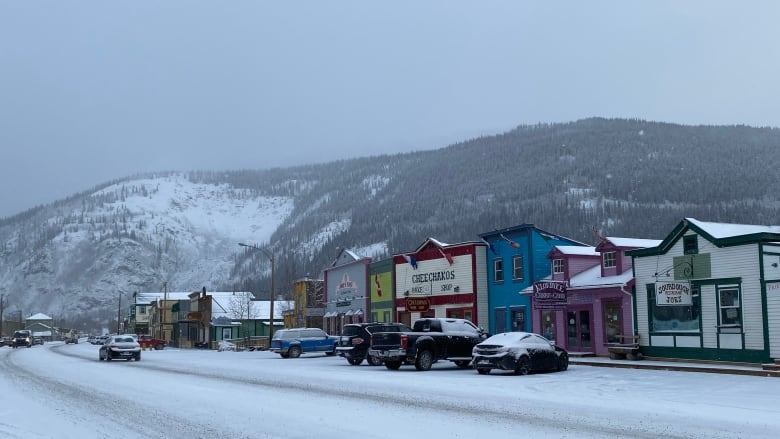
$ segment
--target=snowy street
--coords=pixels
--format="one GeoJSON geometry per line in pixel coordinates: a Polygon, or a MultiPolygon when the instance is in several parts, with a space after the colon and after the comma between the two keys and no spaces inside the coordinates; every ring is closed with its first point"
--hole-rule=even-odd
{"type": "Polygon", "coordinates": [[[226,352],[170,349],[143,352],[141,362],[98,362],[97,347],[84,341],[73,346],[55,342],[31,348],[0,348],[0,438],[342,438],[349,437],[370,438],[479,438],[540,437],[565,438],[774,438],[780,436],[780,379],[763,377],[607,368],[572,365],[568,371],[520,376],[498,373],[482,376],[470,369],[462,370],[449,363],[436,363],[430,372],[417,372],[413,366],[403,366],[398,372],[366,365],[350,366],[344,358],[310,354],[297,359],[283,359],[269,352],[226,352]]]}

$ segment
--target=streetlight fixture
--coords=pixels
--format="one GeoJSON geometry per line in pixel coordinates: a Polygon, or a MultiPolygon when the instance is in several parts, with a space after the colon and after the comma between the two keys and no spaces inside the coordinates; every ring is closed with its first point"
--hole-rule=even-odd
{"type": "Polygon", "coordinates": [[[271,263],[271,280],[270,303],[269,330],[269,348],[270,346],[270,342],[273,336],[274,328],[274,313],[275,291],[274,283],[275,273],[275,258],[273,254],[264,248],[254,245],[242,243],[238,243],[239,246],[245,247],[260,251],[267,257],[268,257],[271,263]]]}

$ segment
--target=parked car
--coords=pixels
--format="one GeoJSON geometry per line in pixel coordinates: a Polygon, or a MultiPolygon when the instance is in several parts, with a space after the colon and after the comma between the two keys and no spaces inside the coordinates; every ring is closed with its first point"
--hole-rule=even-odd
{"type": "Polygon", "coordinates": [[[143,334],[141,335],[135,336],[138,342],[142,348],[153,348],[156,350],[160,350],[164,348],[167,344],[166,340],[161,339],[157,339],[150,335],[143,334]]]}
{"type": "Polygon", "coordinates": [[[34,335],[32,344],[35,345],[43,345],[44,343],[43,337],[35,336],[34,335]]]}
{"type": "Polygon", "coordinates": [[[568,353],[562,348],[540,335],[534,333],[520,332],[506,332],[491,336],[474,347],[472,354],[472,364],[479,374],[486,375],[493,369],[507,370],[519,375],[526,375],[532,371],[547,370],[565,371],[569,364],[568,353]]]}
{"type": "Polygon", "coordinates": [[[29,330],[18,330],[14,332],[12,346],[15,348],[21,346],[31,347],[33,340],[32,332],[29,330]]]}
{"type": "Polygon", "coordinates": [[[0,346],[12,346],[13,342],[13,340],[12,338],[7,336],[2,336],[4,337],[0,338],[0,346]]]}
{"type": "Polygon", "coordinates": [[[296,328],[279,330],[274,333],[269,350],[280,354],[282,358],[296,358],[304,353],[323,352],[327,355],[335,355],[335,350],[338,337],[334,336],[329,336],[324,330],[317,328],[296,328]]]}
{"type": "Polygon", "coordinates": [[[99,349],[99,360],[101,361],[105,360],[109,361],[113,359],[124,359],[128,361],[131,359],[135,359],[135,361],[140,361],[141,357],[141,348],[138,342],[135,341],[134,338],[128,335],[116,335],[108,337],[106,341],[99,349]]]}
{"type": "Polygon", "coordinates": [[[406,331],[411,332],[412,329],[406,325],[401,323],[361,323],[344,325],[343,329],[336,348],[337,353],[348,361],[352,365],[360,365],[363,361],[367,359],[370,365],[381,365],[382,361],[378,356],[368,355],[371,342],[371,335],[375,332],[402,332],[406,331]]]}

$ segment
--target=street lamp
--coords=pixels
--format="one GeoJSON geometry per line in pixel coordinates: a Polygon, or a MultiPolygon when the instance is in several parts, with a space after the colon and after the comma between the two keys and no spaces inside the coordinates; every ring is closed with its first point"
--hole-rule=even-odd
{"type": "Polygon", "coordinates": [[[270,305],[269,328],[269,347],[270,345],[270,341],[273,337],[274,325],[274,312],[275,292],[274,288],[275,266],[275,258],[273,254],[264,248],[249,244],[239,243],[238,245],[243,247],[247,247],[252,249],[261,251],[265,255],[268,257],[271,263],[271,278],[270,305]]]}

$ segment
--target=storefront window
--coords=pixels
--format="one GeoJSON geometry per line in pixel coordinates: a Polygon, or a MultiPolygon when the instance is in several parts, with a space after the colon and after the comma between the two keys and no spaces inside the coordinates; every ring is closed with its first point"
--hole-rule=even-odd
{"type": "Polygon", "coordinates": [[[730,288],[719,289],[720,325],[723,326],[741,326],[741,318],[740,295],[738,287],[728,287],[730,288]]]}
{"type": "Polygon", "coordinates": [[[554,311],[550,310],[544,310],[541,312],[542,330],[542,335],[549,340],[554,340],[555,334],[555,315],[554,311]]]}
{"type": "Polygon", "coordinates": [[[623,341],[617,337],[621,334],[622,323],[621,320],[621,305],[619,301],[606,301],[604,305],[604,315],[605,339],[607,343],[619,343],[623,341]]]}
{"type": "Polygon", "coordinates": [[[660,305],[656,304],[655,284],[647,284],[648,297],[648,301],[651,305],[652,315],[652,330],[656,332],[670,331],[671,332],[700,332],[700,291],[698,286],[692,286],[691,290],[692,296],[692,304],[688,305],[660,305]]]}

